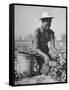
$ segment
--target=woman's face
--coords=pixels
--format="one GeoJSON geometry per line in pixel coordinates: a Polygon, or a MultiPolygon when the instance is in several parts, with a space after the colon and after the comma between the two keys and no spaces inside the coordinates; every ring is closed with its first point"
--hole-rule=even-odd
{"type": "Polygon", "coordinates": [[[47,20],[43,22],[42,21],[42,25],[45,30],[48,30],[50,28],[51,24],[51,20],[47,20]]]}

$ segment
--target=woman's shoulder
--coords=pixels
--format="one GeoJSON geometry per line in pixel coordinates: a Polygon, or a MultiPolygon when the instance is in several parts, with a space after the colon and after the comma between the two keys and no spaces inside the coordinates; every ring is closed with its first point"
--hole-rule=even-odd
{"type": "Polygon", "coordinates": [[[40,32],[40,27],[36,29],[35,32],[40,32]]]}
{"type": "Polygon", "coordinates": [[[39,34],[40,32],[40,28],[38,28],[35,30],[35,34],[39,34]]]}
{"type": "Polygon", "coordinates": [[[37,36],[39,35],[40,29],[41,28],[37,28],[34,32],[34,35],[37,36]]]}

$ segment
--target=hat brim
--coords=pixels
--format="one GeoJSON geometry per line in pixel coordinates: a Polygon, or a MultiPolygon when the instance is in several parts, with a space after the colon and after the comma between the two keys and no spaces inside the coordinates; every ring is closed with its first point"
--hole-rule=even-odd
{"type": "Polygon", "coordinates": [[[55,17],[46,17],[42,18],[38,18],[41,20],[46,19],[50,18],[48,19],[53,19],[55,17]]]}

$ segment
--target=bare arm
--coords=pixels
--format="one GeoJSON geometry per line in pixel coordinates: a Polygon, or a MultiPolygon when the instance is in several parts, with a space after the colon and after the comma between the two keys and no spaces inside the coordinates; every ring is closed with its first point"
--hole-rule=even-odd
{"type": "Polygon", "coordinates": [[[55,33],[51,34],[51,46],[54,47],[55,47],[55,41],[54,34],[55,33]]]}
{"type": "Polygon", "coordinates": [[[58,51],[56,47],[55,46],[55,41],[54,34],[49,35],[51,36],[51,40],[48,44],[49,50],[49,54],[52,55],[50,56],[54,58],[58,55],[58,51]]]}
{"type": "Polygon", "coordinates": [[[43,52],[39,49],[36,49],[36,51],[37,53],[45,58],[46,57],[48,57],[48,55],[43,52]]]}

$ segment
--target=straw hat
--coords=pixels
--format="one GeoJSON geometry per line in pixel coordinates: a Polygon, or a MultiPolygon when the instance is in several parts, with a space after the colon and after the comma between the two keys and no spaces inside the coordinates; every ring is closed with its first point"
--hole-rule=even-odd
{"type": "Polygon", "coordinates": [[[50,19],[55,18],[51,16],[49,12],[43,12],[40,19],[43,20],[41,19],[52,18],[50,19]]]}

